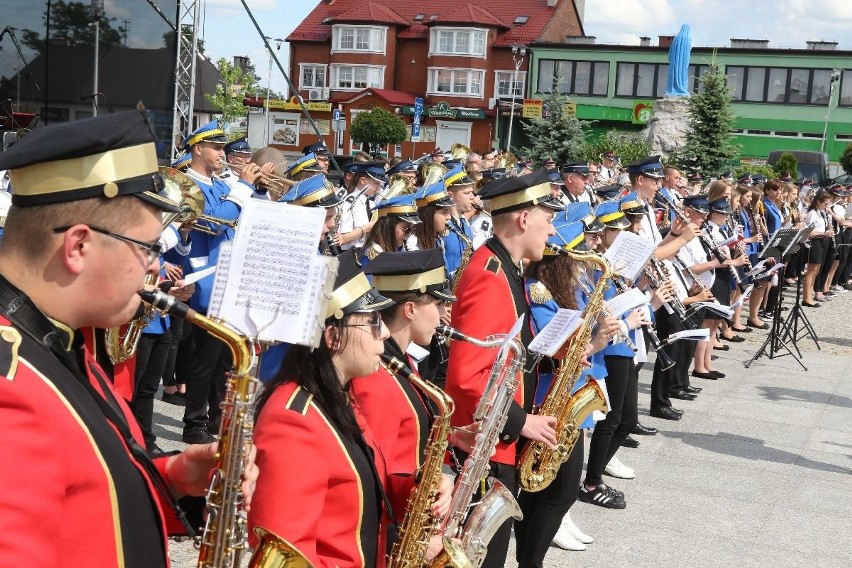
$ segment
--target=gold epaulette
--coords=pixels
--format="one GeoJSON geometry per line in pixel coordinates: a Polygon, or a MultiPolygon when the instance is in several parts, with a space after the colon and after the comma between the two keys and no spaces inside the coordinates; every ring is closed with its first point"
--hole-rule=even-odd
{"type": "Polygon", "coordinates": [[[5,326],[0,326],[0,376],[10,381],[14,380],[16,374],[18,363],[18,352],[22,339],[19,331],[13,327],[5,326]]]}
{"type": "Polygon", "coordinates": [[[538,304],[543,304],[547,303],[553,299],[553,297],[551,293],[543,283],[539,282],[534,282],[529,288],[529,294],[532,302],[538,304]]]}

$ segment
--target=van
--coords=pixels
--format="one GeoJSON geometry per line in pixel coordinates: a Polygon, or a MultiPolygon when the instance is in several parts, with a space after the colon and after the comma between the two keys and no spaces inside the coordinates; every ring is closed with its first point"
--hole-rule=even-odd
{"type": "Polygon", "coordinates": [[[797,160],[797,170],[796,179],[810,178],[814,180],[817,186],[824,187],[828,179],[828,157],[826,153],[815,151],[798,151],[792,150],[786,151],[783,150],[779,151],[774,151],[770,153],[767,161],[768,165],[773,166],[777,163],[782,154],[789,152],[794,155],[797,160]]]}

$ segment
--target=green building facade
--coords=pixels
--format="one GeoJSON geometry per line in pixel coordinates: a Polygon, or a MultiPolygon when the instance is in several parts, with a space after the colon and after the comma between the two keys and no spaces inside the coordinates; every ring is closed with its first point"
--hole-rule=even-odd
{"type": "MultiPolygon", "coordinates": [[[[772,150],[820,150],[823,143],[823,131],[827,124],[824,148],[831,162],[835,162],[852,139],[852,51],[809,49],[771,49],[764,47],[753,48],[692,48],[689,73],[690,87],[695,92],[700,84],[697,77],[706,72],[714,56],[724,69],[731,92],[736,119],[733,142],[742,146],[742,159],[765,159],[772,150]]],[[[668,47],[589,44],[533,44],[530,48],[530,56],[526,98],[540,98],[544,93],[560,91],[577,103],[577,118],[594,121],[591,132],[598,133],[610,130],[639,131],[646,126],[654,100],[664,97],[668,74],[668,47]]],[[[514,147],[523,142],[514,136],[514,147]]]]}

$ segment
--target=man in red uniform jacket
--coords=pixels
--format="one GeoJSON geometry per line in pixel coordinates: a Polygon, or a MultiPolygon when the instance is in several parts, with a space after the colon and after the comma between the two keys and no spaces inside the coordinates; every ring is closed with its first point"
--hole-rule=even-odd
{"type": "MultiPolygon", "coordinates": [[[[507,334],[520,315],[526,316],[521,333],[522,342],[527,346],[532,339],[532,332],[522,278],[523,259],[540,260],[548,238],[556,233],[552,221],[556,210],[561,209],[563,205],[552,197],[546,173],[542,170],[527,175],[496,180],[483,187],[479,196],[484,200],[490,200],[495,235],[474,253],[460,279],[456,292],[457,300],[452,312],[452,326],[465,334],[481,339],[493,334],[507,334]]],[[[515,479],[516,443],[519,436],[552,444],[556,441],[554,429],[556,418],[530,414],[536,386],[536,371],[529,362],[523,376],[523,384],[518,388],[497,448],[491,460],[491,473],[514,493],[517,487],[515,479]]],[[[498,349],[483,349],[461,341],[452,341],[445,390],[455,402],[456,408],[452,419],[454,427],[469,425],[489,378],[498,349]]],[[[506,558],[511,524],[508,520],[492,538],[484,566],[503,567],[506,558]]]]}
{"type": "MultiPolygon", "coordinates": [[[[168,567],[167,534],[185,532],[178,520],[177,498],[203,495],[215,460],[216,444],[189,447],[184,453],[149,461],[140,430],[126,404],[86,348],[80,329],[87,327],[111,328],[133,319],[141,304],[137,294],[147,273],[158,271],[163,212],[180,210],[158,193],[163,187],[156,160],[153,134],[145,111],[130,111],[36,130],[0,156],[0,169],[11,169],[12,201],[0,249],[0,455],[11,458],[0,474],[0,566],[168,567]]],[[[243,491],[249,497],[257,473],[253,463],[247,471],[243,491]]]]}

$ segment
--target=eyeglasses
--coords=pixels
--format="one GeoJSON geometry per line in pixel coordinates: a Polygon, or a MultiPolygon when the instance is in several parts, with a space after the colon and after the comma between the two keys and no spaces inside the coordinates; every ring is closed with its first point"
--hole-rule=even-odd
{"type": "Polygon", "coordinates": [[[352,324],[344,324],[343,327],[366,327],[370,328],[371,333],[374,339],[379,339],[382,333],[383,321],[379,312],[373,312],[371,315],[371,321],[366,323],[352,324]]]}
{"type": "MultiPolygon", "coordinates": [[[[163,251],[159,243],[154,244],[145,242],[94,226],[86,225],[90,230],[134,245],[146,251],[146,258],[147,264],[151,264],[162,255],[163,251]]],[[[75,225],[69,225],[67,226],[57,227],[52,230],[56,234],[63,233],[67,231],[75,225]]]]}

